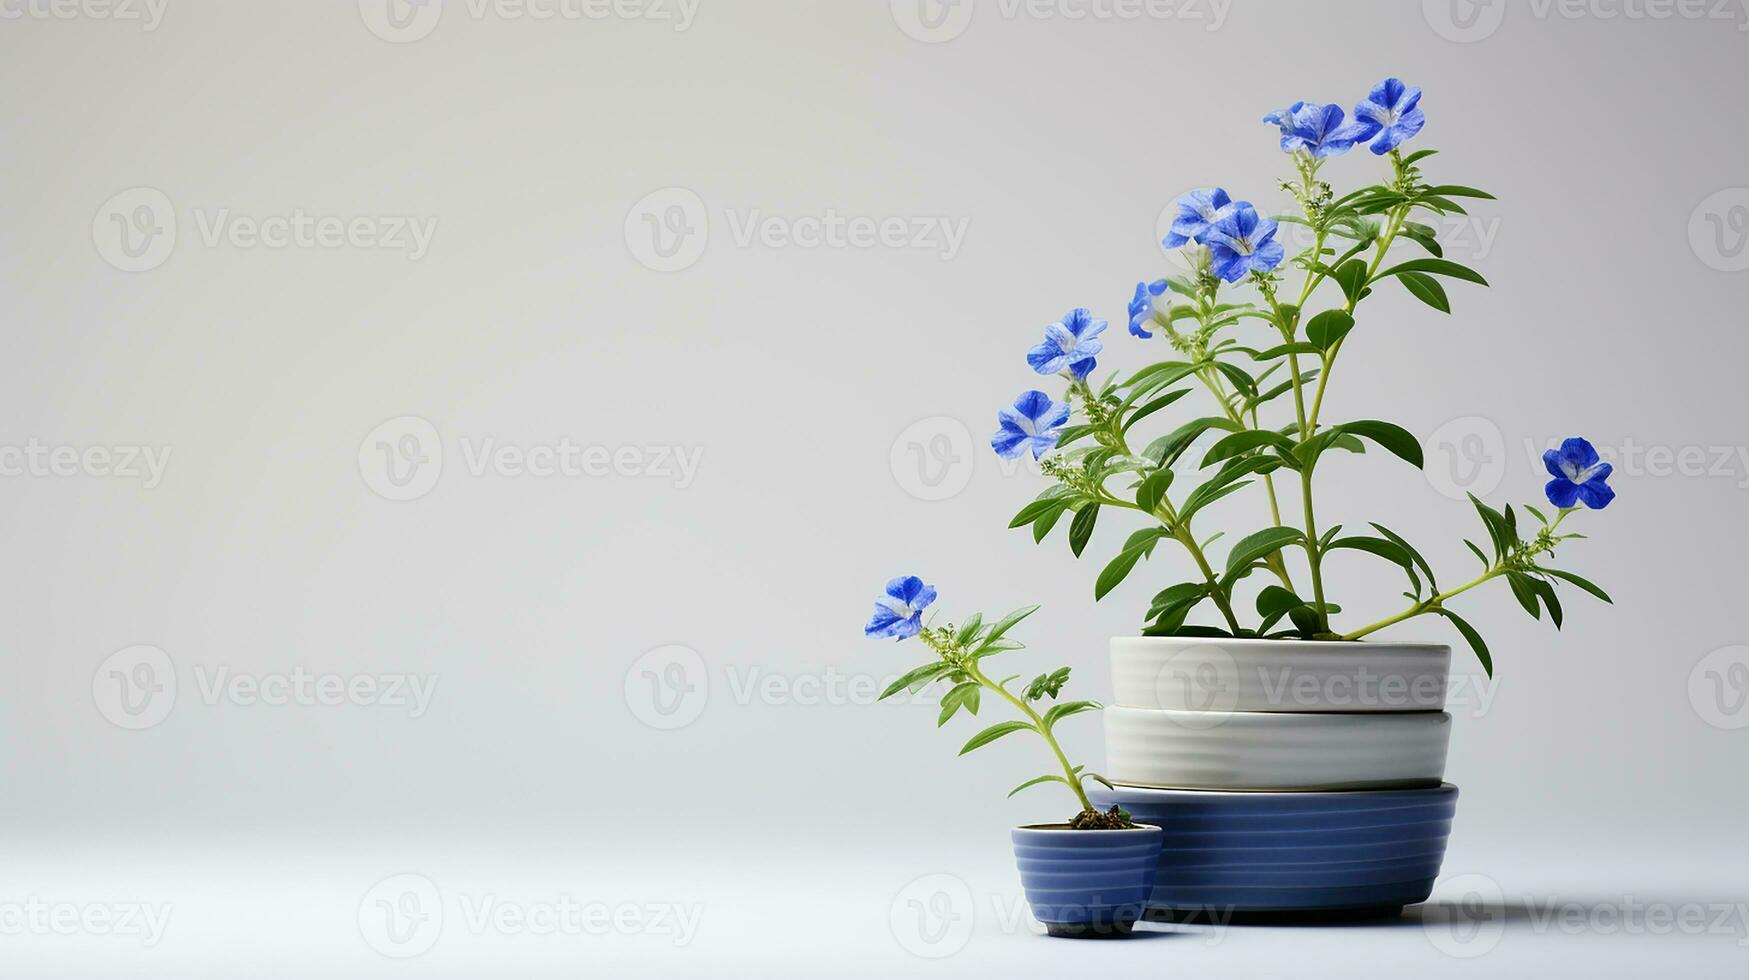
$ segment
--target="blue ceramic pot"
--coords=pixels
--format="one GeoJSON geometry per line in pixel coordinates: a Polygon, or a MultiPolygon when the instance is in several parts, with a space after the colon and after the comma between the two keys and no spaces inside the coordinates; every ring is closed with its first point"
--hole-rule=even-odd
{"type": "Polygon", "coordinates": [[[1153,888],[1163,842],[1163,831],[1155,825],[1123,830],[1073,830],[1057,825],[1014,828],[1012,838],[1024,890],[1033,914],[1053,936],[1112,937],[1127,935],[1143,914],[1153,888]]]}
{"type": "Polygon", "coordinates": [[[1447,784],[1423,790],[1285,793],[1164,790],[1119,786],[1115,790],[1089,787],[1089,797],[1099,809],[1119,804],[1137,820],[1162,827],[1166,835],[1148,908],[1166,918],[1291,915],[1298,913],[1385,913],[1427,900],[1441,867],[1458,796],[1457,788],[1447,784]]]}

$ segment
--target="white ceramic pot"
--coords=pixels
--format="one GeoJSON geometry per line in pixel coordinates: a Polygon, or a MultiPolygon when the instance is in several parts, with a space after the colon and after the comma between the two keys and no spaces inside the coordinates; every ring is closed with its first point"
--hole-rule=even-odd
{"type": "Polygon", "coordinates": [[[1444,709],[1451,648],[1438,644],[1290,641],[1283,640],[1121,637],[1110,640],[1115,704],[1128,707],[1194,711],[1315,713],[1338,712],[1436,712],[1444,709]]]}
{"type": "Polygon", "coordinates": [[[1268,791],[1322,791],[1432,787],[1442,782],[1452,716],[1443,712],[1385,712],[1372,714],[1185,711],[1117,706],[1103,711],[1108,778],[1119,784],[1161,788],[1268,791]]]}

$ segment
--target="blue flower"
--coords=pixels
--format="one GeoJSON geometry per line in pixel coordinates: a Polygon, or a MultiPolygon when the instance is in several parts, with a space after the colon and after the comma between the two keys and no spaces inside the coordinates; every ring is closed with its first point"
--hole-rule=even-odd
{"type": "Polygon", "coordinates": [[[1265,116],[1263,122],[1279,126],[1281,134],[1280,147],[1286,153],[1304,152],[1316,161],[1348,152],[1359,141],[1367,138],[1377,131],[1376,127],[1358,120],[1344,125],[1345,114],[1340,105],[1298,101],[1286,109],[1265,116]]]}
{"type": "Polygon", "coordinates": [[[1367,100],[1356,105],[1354,112],[1357,122],[1365,127],[1357,142],[1378,137],[1370,146],[1375,154],[1382,155],[1394,150],[1402,143],[1418,134],[1425,124],[1425,116],[1418,104],[1423,92],[1419,87],[1409,87],[1393,76],[1381,82],[1372,89],[1367,100]]]}
{"type": "Polygon", "coordinates": [[[1006,407],[999,411],[999,430],[992,436],[991,445],[1000,457],[1011,459],[1018,458],[1030,447],[1036,460],[1057,445],[1058,431],[1069,419],[1071,410],[1068,400],[1056,405],[1043,391],[1031,390],[1019,396],[1012,407],[1006,407]]]}
{"type": "Polygon", "coordinates": [[[1202,242],[1210,248],[1214,272],[1229,283],[1236,282],[1250,272],[1268,272],[1277,267],[1285,257],[1284,247],[1273,239],[1279,226],[1276,221],[1259,215],[1249,202],[1237,202],[1222,212],[1203,237],[1202,242]]]}
{"type": "Polygon", "coordinates": [[[920,631],[922,610],[931,604],[937,597],[936,589],[926,585],[917,576],[894,578],[885,587],[886,595],[876,600],[873,617],[865,627],[865,635],[872,637],[892,637],[900,640],[917,635],[920,631]]]}
{"type": "Polygon", "coordinates": [[[1179,211],[1163,243],[1166,248],[1180,248],[1194,241],[1201,242],[1201,237],[1222,210],[1231,203],[1228,193],[1222,188],[1206,188],[1190,191],[1176,200],[1179,211]]]}
{"type": "Polygon", "coordinates": [[[1096,338],[1108,327],[1108,321],[1094,318],[1087,308],[1077,308],[1069,312],[1062,320],[1047,327],[1044,341],[1030,350],[1027,356],[1028,362],[1038,374],[1048,375],[1055,374],[1067,367],[1077,379],[1085,377],[1096,365],[1094,357],[1103,350],[1103,342],[1096,338]]]}
{"type": "Polygon", "coordinates": [[[1142,339],[1151,339],[1154,335],[1146,330],[1143,324],[1151,320],[1155,309],[1154,300],[1166,292],[1168,285],[1166,280],[1162,279],[1151,283],[1138,283],[1134,296],[1130,302],[1128,308],[1130,318],[1129,331],[1135,336],[1142,339]]]}
{"type": "Polygon", "coordinates": [[[1545,492],[1551,504],[1562,509],[1572,507],[1581,500],[1589,508],[1599,510],[1605,508],[1615,498],[1615,491],[1605,483],[1612,473],[1613,465],[1601,461],[1596,449],[1584,438],[1569,438],[1557,449],[1548,450],[1543,457],[1546,469],[1555,478],[1546,485],[1545,492]]]}

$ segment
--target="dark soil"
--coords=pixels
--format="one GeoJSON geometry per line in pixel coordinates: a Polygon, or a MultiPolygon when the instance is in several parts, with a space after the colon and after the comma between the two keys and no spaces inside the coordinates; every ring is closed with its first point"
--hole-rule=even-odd
{"type": "Polygon", "coordinates": [[[1108,811],[1100,811],[1096,809],[1086,809],[1068,822],[1071,830],[1120,830],[1131,829],[1135,827],[1130,814],[1114,804],[1108,811]]]}

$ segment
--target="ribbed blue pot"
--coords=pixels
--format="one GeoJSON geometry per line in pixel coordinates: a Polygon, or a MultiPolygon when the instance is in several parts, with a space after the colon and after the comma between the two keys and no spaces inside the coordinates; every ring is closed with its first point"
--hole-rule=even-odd
{"type": "Polygon", "coordinates": [[[1138,821],[1162,827],[1166,835],[1148,908],[1174,918],[1312,912],[1383,912],[1428,899],[1443,860],[1458,797],[1457,787],[1447,784],[1424,790],[1286,793],[1186,791],[1126,787],[1089,789],[1089,798],[1101,809],[1118,803],[1138,821]]]}
{"type": "Polygon", "coordinates": [[[1154,886],[1164,835],[1157,825],[1124,830],[1072,830],[1061,827],[1018,827],[1011,834],[1024,891],[1034,916],[1055,936],[1109,937],[1126,935],[1143,914],[1154,886]]]}

